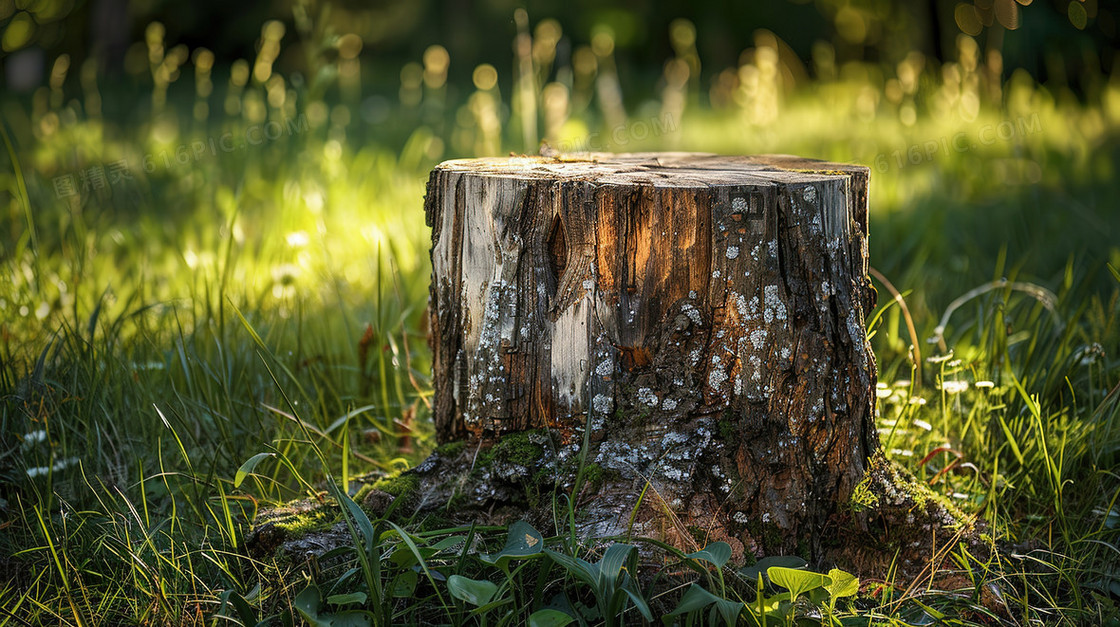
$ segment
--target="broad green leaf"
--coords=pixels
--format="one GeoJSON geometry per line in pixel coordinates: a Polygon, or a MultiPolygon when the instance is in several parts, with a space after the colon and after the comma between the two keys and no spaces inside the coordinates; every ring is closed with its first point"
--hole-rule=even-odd
{"type": "Polygon", "coordinates": [[[326,600],[329,604],[338,605],[360,604],[365,602],[368,598],[366,593],[362,592],[353,592],[346,594],[340,594],[328,596],[326,600]]]}
{"type": "Polygon", "coordinates": [[[776,566],[772,566],[767,569],[767,574],[771,582],[790,591],[791,600],[795,601],[800,595],[810,590],[822,587],[831,582],[826,576],[812,571],[776,566]]]}
{"type": "Polygon", "coordinates": [[[511,604],[514,600],[513,597],[508,596],[504,597],[500,597],[485,604],[477,607],[470,612],[471,615],[478,616],[483,616],[487,615],[494,610],[505,605],[511,604]]]}
{"type": "Polygon", "coordinates": [[[632,580],[629,580],[627,585],[623,586],[623,591],[627,594],[647,622],[653,620],[651,612],[647,602],[638,590],[636,590],[632,584],[632,580]]]}
{"type": "Polygon", "coordinates": [[[775,566],[797,569],[802,569],[807,567],[808,563],[800,557],[794,556],[775,556],[761,559],[753,565],[740,570],[739,574],[752,581],[755,581],[766,574],[768,568],[775,566]]]}
{"type": "Polygon", "coordinates": [[[684,614],[688,614],[701,609],[719,600],[720,599],[699,585],[693,583],[686,591],[675,609],[663,617],[663,622],[667,625],[673,622],[673,617],[684,614]]]}
{"type": "Polygon", "coordinates": [[[305,615],[305,618],[317,616],[321,604],[320,597],[320,593],[317,587],[312,584],[303,589],[292,601],[298,611],[305,615]]]}
{"type": "Polygon", "coordinates": [[[516,521],[509,528],[505,545],[500,552],[490,555],[481,555],[480,559],[484,562],[495,566],[504,559],[507,563],[509,559],[534,557],[540,555],[544,548],[544,540],[542,534],[526,522],[522,521],[516,521]]]}
{"type": "Polygon", "coordinates": [[[781,612],[783,605],[791,603],[791,597],[789,593],[781,593],[771,596],[762,598],[761,607],[764,615],[769,615],[781,612]]]}
{"type": "Polygon", "coordinates": [[[528,621],[529,627],[563,627],[575,621],[573,617],[564,612],[553,609],[541,609],[530,615],[528,621]]]}
{"type": "Polygon", "coordinates": [[[625,566],[628,559],[636,549],[633,545],[617,543],[608,547],[598,565],[598,580],[602,590],[609,591],[613,590],[616,586],[620,572],[625,566]]]}
{"type": "Polygon", "coordinates": [[[458,575],[451,575],[447,582],[448,589],[453,597],[475,606],[481,606],[490,602],[497,591],[497,585],[487,580],[474,580],[458,575]]]}
{"type": "Polygon", "coordinates": [[[389,562],[401,570],[419,564],[421,558],[426,560],[440,552],[436,548],[430,547],[417,546],[417,551],[413,552],[411,548],[406,545],[402,545],[395,549],[389,558],[389,562]]]}
{"type": "MultiPolygon", "coordinates": [[[[397,533],[403,543],[412,551],[416,554],[420,556],[420,550],[411,536],[395,523],[391,521],[384,521],[393,531],[397,533]]],[[[438,571],[432,571],[424,560],[420,559],[419,564],[420,568],[431,583],[435,586],[438,571]]],[[[436,593],[441,605],[445,604],[441,594],[437,588],[436,593]]],[[[442,574],[439,574],[440,579],[442,580],[442,574]]]]}
{"type": "Polygon", "coordinates": [[[340,499],[345,506],[346,510],[354,520],[365,541],[365,551],[367,555],[372,554],[376,532],[373,525],[368,516],[357,503],[338,486],[334,485],[334,490],[336,497],[340,499]]]}
{"type": "Polygon", "coordinates": [[[265,452],[254,455],[241,465],[235,474],[234,487],[239,487],[246,477],[251,474],[257,465],[262,461],[267,458],[274,456],[274,453],[269,452],[265,452]]]}
{"type": "Polygon", "coordinates": [[[391,595],[398,598],[408,598],[412,596],[418,583],[418,575],[416,571],[411,569],[405,571],[398,575],[393,579],[389,590],[391,595]]]}
{"type": "Polygon", "coordinates": [[[293,603],[296,609],[305,621],[312,627],[330,627],[330,623],[320,619],[318,613],[321,606],[321,600],[320,593],[317,587],[313,585],[310,585],[303,590],[293,599],[293,603]]]}
{"type": "Polygon", "coordinates": [[[545,549],[545,554],[556,563],[564,568],[571,574],[593,588],[598,588],[598,574],[599,570],[598,566],[590,563],[578,557],[572,557],[562,553],[549,549],[545,549]]]}
{"type": "MultiPolygon", "coordinates": [[[[740,615],[745,606],[743,602],[726,599],[717,599],[714,608],[722,617],[726,625],[733,627],[737,624],[740,615]]],[[[709,621],[711,624],[715,621],[709,621]]]]}
{"type": "Polygon", "coordinates": [[[838,598],[855,596],[859,590],[859,579],[850,573],[834,568],[829,571],[828,578],[832,581],[824,587],[832,598],[838,598]]]}
{"type": "Polygon", "coordinates": [[[833,605],[835,604],[835,599],[832,599],[830,595],[824,587],[811,590],[806,593],[806,598],[811,605],[820,606],[831,600],[833,605]]]}
{"type": "Polygon", "coordinates": [[[708,545],[704,549],[688,554],[688,558],[706,561],[714,565],[718,568],[722,568],[730,558],[732,553],[731,547],[727,542],[718,541],[708,545]]]}
{"type": "Polygon", "coordinates": [[[235,590],[226,590],[220,596],[223,602],[223,604],[218,613],[220,615],[224,609],[224,605],[228,602],[235,610],[238,614],[241,621],[246,624],[253,624],[256,620],[256,614],[243,596],[235,590]]]}

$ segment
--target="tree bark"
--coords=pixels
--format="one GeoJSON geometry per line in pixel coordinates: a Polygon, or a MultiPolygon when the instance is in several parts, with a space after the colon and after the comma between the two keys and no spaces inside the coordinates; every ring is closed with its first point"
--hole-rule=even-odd
{"type": "MultiPolygon", "coordinates": [[[[863,324],[876,296],[867,277],[867,168],[781,156],[729,157],[701,154],[596,155],[576,159],[522,158],[450,161],[434,169],[429,182],[425,213],[433,234],[430,306],[435,396],[433,409],[439,441],[489,441],[511,432],[545,428],[559,434],[559,446],[579,447],[583,429],[588,427],[596,464],[623,477],[646,480],[669,509],[688,520],[719,515],[788,550],[815,537],[864,476],[877,445],[873,419],[876,372],[863,324]]],[[[603,502],[599,531],[609,531],[621,505],[603,502]]]]}
{"type": "MultiPolygon", "coordinates": [[[[647,536],[690,551],[715,540],[728,541],[739,564],[765,556],[797,554],[823,568],[835,564],[859,574],[882,577],[890,567],[900,583],[931,573],[949,548],[964,542],[975,557],[987,553],[972,520],[881,455],[874,426],[876,367],[863,327],[876,295],[867,277],[867,168],[781,156],[727,157],[703,154],[656,153],[447,161],[432,172],[425,204],[433,239],[430,302],[435,424],[441,445],[426,461],[398,477],[378,479],[355,496],[368,509],[435,530],[469,522],[508,524],[519,518],[558,534],[571,504],[574,522],[584,537],[647,536]]],[[[249,543],[254,552],[304,554],[308,546],[332,547],[341,529],[310,540],[290,537],[282,523],[262,515],[249,543]]]]}

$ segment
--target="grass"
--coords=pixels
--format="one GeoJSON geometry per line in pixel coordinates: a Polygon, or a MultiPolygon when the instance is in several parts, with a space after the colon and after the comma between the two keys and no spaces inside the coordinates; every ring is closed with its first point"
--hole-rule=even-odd
{"type": "MultiPolygon", "coordinates": [[[[441,158],[526,149],[525,124],[498,106],[503,94],[475,71],[476,91],[460,103],[441,82],[400,84],[401,103],[384,122],[363,121],[351,91],[304,86],[276,73],[262,82],[214,74],[212,95],[154,70],[142,92],[84,81],[3,104],[6,151],[0,171],[8,234],[0,239],[0,539],[0,624],[218,624],[217,613],[251,623],[264,615],[375,609],[377,622],[520,623],[546,599],[596,605],[557,562],[537,558],[500,574],[477,557],[500,548],[505,534],[495,529],[404,530],[349,514],[356,572],[337,568],[316,572],[244,557],[245,533],[259,507],[303,496],[343,499],[352,477],[368,470],[389,474],[417,463],[434,444],[426,404],[430,391],[425,315],[429,267],[421,201],[427,169],[441,158]],[[447,591],[450,575],[501,583],[519,602],[481,609],[447,591]],[[127,115],[103,116],[91,99],[93,91],[131,106],[127,115]],[[61,195],[58,178],[69,176],[90,189],[61,195]]],[[[941,567],[960,572],[960,590],[895,589],[887,572],[841,612],[846,624],[1116,624],[1120,521],[1120,285],[1114,174],[1120,159],[1120,80],[1103,76],[1098,89],[1079,98],[1016,74],[1003,83],[985,83],[964,37],[957,62],[940,69],[898,67],[896,76],[853,63],[838,78],[803,84],[786,94],[759,65],[738,70],[741,77],[763,76],[753,90],[673,96],[674,81],[623,119],[586,81],[573,83],[565,117],[549,119],[548,89],[532,91],[554,143],[616,150],[683,149],[733,153],[786,152],[872,166],[871,264],[901,292],[902,309],[883,283],[871,332],[881,374],[879,434],[887,453],[967,513],[984,519],[1003,553],[981,567],[954,548],[942,555],[941,567]],[[940,321],[954,300],[985,284],[992,287],[955,308],[937,341],[940,321]]],[[[684,591],[684,584],[637,591],[655,612],[670,612],[684,591]]],[[[564,533],[541,541],[562,554],[598,560],[564,533]]],[[[729,571],[726,598],[754,599],[754,587],[729,571]]],[[[600,54],[601,78],[609,83],[611,64],[600,54]]],[[[621,620],[638,620],[633,604],[621,620]]]]}

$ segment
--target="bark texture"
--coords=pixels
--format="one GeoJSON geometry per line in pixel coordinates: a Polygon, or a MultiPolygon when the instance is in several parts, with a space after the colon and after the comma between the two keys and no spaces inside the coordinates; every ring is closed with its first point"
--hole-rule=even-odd
{"type": "MultiPolygon", "coordinates": [[[[563,460],[582,453],[612,481],[586,508],[591,532],[618,532],[626,525],[637,495],[648,484],[650,505],[693,528],[708,528],[752,552],[797,551],[819,555],[822,532],[864,478],[878,445],[874,429],[875,365],[863,326],[876,297],[867,276],[867,168],[782,156],[730,157],[704,154],[660,153],[556,158],[530,157],[449,161],[432,171],[426,201],[427,223],[432,227],[431,342],[434,367],[434,413],[439,441],[494,442],[506,434],[534,430],[548,434],[552,454],[563,460]]],[[[638,520],[647,534],[672,535],[653,511],[638,520]]]]}

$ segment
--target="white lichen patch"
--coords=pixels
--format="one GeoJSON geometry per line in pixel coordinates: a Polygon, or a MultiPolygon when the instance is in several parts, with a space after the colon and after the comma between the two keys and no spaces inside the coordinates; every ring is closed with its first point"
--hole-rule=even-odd
{"type": "Polygon", "coordinates": [[[690,363],[694,366],[698,364],[701,358],[702,354],[702,350],[700,348],[696,348],[691,351],[689,355],[689,359],[690,363]]]}
{"type": "Polygon", "coordinates": [[[756,383],[760,383],[762,379],[762,362],[760,357],[756,354],[751,354],[748,359],[748,363],[751,368],[751,380],[756,383]]]}
{"type": "Polygon", "coordinates": [[[671,431],[664,435],[661,443],[663,447],[668,448],[674,446],[680,445],[688,441],[688,435],[679,432],[671,431]]]}
{"type": "Polygon", "coordinates": [[[729,246],[725,252],[725,256],[729,259],[735,259],[739,256],[740,250],[738,246],[729,246]]]}
{"type": "Polygon", "coordinates": [[[708,382],[710,387],[717,390],[728,380],[728,375],[718,365],[718,357],[713,360],[713,368],[709,373],[708,382]]]}
{"type": "Polygon", "coordinates": [[[803,190],[803,198],[805,202],[810,203],[815,203],[817,198],[817,192],[816,188],[810,185],[811,186],[806,186],[803,190]]]}
{"type": "Polygon", "coordinates": [[[734,197],[731,202],[733,210],[737,212],[746,212],[749,207],[747,202],[745,198],[741,197],[734,197]]]}
{"type": "Polygon", "coordinates": [[[666,398],[661,403],[661,409],[665,411],[672,411],[676,409],[679,403],[674,399],[666,398]]]}
{"type": "Polygon", "coordinates": [[[599,414],[605,414],[610,412],[612,404],[611,398],[603,394],[596,394],[592,401],[592,406],[594,411],[599,414]]]}
{"type": "Polygon", "coordinates": [[[606,377],[610,376],[613,372],[613,363],[609,360],[603,360],[597,365],[595,372],[598,376],[602,377],[606,377]]]}
{"type": "Polygon", "coordinates": [[[853,345],[859,355],[863,355],[865,351],[866,334],[858,319],[853,315],[848,316],[847,323],[848,331],[853,340],[853,345]]]}
{"type": "MultiPolygon", "coordinates": [[[[690,303],[686,303],[682,308],[682,311],[695,326],[701,326],[702,320],[700,313],[696,307],[690,303]]],[[[695,292],[691,293],[695,295],[695,292]]]]}
{"type": "Polygon", "coordinates": [[[775,320],[785,320],[787,317],[787,311],[784,303],[779,296],[779,288],[775,285],[766,285],[764,289],[765,308],[764,313],[764,321],[768,324],[775,320]]]}
{"type": "Polygon", "coordinates": [[[752,331],[749,336],[751,343],[755,350],[761,350],[765,343],[767,336],[766,330],[760,328],[752,331]]]}
{"type": "Polygon", "coordinates": [[[746,319],[750,319],[748,304],[745,296],[736,292],[732,292],[731,297],[735,304],[737,311],[742,318],[746,319]]]}
{"type": "Polygon", "coordinates": [[[659,398],[653,391],[651,388],[640,388],[637,394],[639,402],[650,407],[656,407],[659,403],[659,398]]]}
{"type": "Polygon", "coordinates": [[[619,470],[637,466],[643,457],[642,451],[624,442],[616,440],[607,440],[602,443],[595,461],[607,468],[619,470]]]}
{"type": "Polygon", "coordinates": [[[605,427],[606,423],[606,417],[601,413],[592,413],[588,428],[594,433],[602,431],[605,427]]]}

